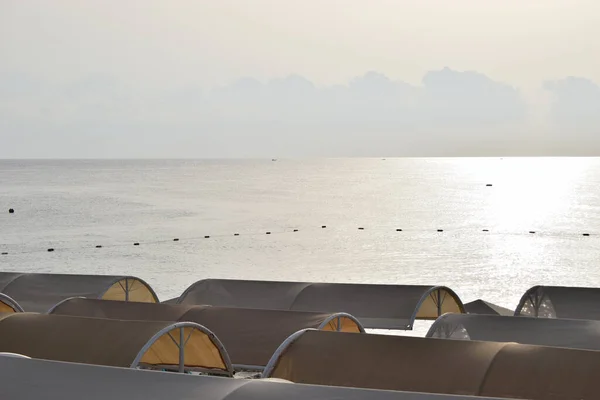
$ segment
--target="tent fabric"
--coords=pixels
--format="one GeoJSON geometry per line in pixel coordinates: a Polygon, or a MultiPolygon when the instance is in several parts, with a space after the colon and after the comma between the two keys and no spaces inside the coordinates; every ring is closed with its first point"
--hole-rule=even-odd
{"type": "Polygon", "coordinates": [[[425,337],[447,339],[472,340],[502,342],[513,342],[525,344],[595,350],[600,350],[600,321],[584,320],[553,319],[526,317],[462,314],[453,314],[449,313],[442,316],[433,323],[425,337]]]}
{"type": "Polygon", "coordinates": [[[579,400],[597,399],[597,394],[600,390],[600,352],[584,350],[506,343],[435,339],[372,334],[362,335],[311,330],[304,330],[289,338],[277,351],[263,373],[263,377],[275,377],[299,383],[394,390],[540,400],[579,400]]]}
{"type": "Polygon", "coordinates": [[[122,367],[161,367],[207,371],[231,375],[233,370],[228,356],[219,340],[206,327],[193,323],[177,323],[150,321],[128,321],[28,313],[3,314],[0,318],[0,351],[22,354],[33,358],[122,367]],[[180,347],[183,347],[183,365],[180,366],[180,347]]]}
{"type": "Polygon", "coordinates": [[[525,292],[520,301],[515,311],[515,316],[527,316],[547,318],[556,318],[577,319],[600,320],[600,292],[600,288],[576,287],[546,286],[534,286],[525,292]]]}
{"type": "Polygon", "coordinates": [[[514,311],[509,309],[486,301],[481,299],[477,299],[477,300],[464,304],[465,312],[471,314],[495,315],[514,316],[514,311]]]}
{"type": "Polygon", "coordinates": [[[0,291],[16,300],[26,311],[35,312],[45,312],[57,303],[64,299],[77,296],[93,298],[100,298],[110,300],[123,300],[141,302],[158,302],[158,298],[152,288],[145,282],[138,278],[130,276],[86,275],[21,273],[9,272],[0,272],[0,291]]]}
{"type": "Polygon", "coordinates": [[[286,310],[321,312],[345,312],[357,317],[366,328],[393,329],[412,329],[415,319],[434,319],[447,312],[464,312],[463,304],[455,292],[445,286],[420,286],[398,285],[360,284],[320,283],[207,279],[195,283],[185,290],[178,300],[179,304],[189,304],[286,310]]]}
{"type": "Polygon", "coordinates": [[[464,396],[449,396],[415,393],[306,385],[259,380],[230,379],[206,376],[194,376],[153,371],[146,371],[41,360],[0,357],[0,386],[2,390],[2,397],[7,399],[88,400],[123,399],[132,400],[167,399],[178,400],[329,400],[333,399],[362,400],[499,400],[487,398],[475,398],[464,396]]]}
{"type": "Polygon", "coordinates": [[[2,313],[23,312],[22,308],[15,300],[8,296],[2,293],[0,293],[0,313],[2,313]]]}
{"type": "Polygon", "coordinates": [[[173,321],[191,321],[207,327],[223,342],[234,364],[240,369],[262,369],[280,344],[289,336],[298,330],[309,328],[360,333],[365,331],[362,326],[352,315],[335,313],[318,313],[290,311],[232,308],[207,306],[158,304],[97,300],[80,298],[72,298],[58,304],[51,312],[51,314],[130,320],[173,321]]]}

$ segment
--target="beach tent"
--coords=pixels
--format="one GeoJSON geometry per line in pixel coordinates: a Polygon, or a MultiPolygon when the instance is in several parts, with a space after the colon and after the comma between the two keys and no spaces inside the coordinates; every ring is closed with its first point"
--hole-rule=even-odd
{"type": "Polygon", "coordinates": [[[188,322],[128,321],[27,313],[0,314],[0,352],[11,352],[35,358],[91,364],[123,367],[164,368],[181,371],[192,370],[232,376],[233,370],[229,358],[222,344],[214,334],[199,324],[188,322]]]}
{"type": "Polygon", "coordinates": [[[552,319],[542,318],[486,315],[460,314],[449,313],[438,318],[431,326],[426,336],[435,338],[505,342],[513,342],[525,344],[574,348],[593,350],[600,350],[600,321],[586,320],[552,319]]]}
{"type": "Polygon", "coordinates": [[[138,278],[130,276],[88,275],[53,274],[43,274],[8,272],[0,272],[0,291],[17,301],[25,311],[34,312],[45,312],[57,303],[64,299],[77,296],[111,300],[119,300],[141,302],[158,302],[158,298],[152,288],[145,282],[138,278]]]}
{"type": "Polygon", "coordinates": [[[263,372],[263,377],[275,377],[299,383],[394,390],[538,400],[596,400],[600,391],[600,351],[595,351],[506,343],[435,339],[373,334],[362,335],[312,330],[305,330],[297,333],[283,343],[263,372]]]}
{"type": "Polygon", "coordinates": [[[2,313],[23,312],[22,308],[15,300],[8,296],[2,293],[0,293],[0,313],[2,313]]]}
{"type": "Polygon", "coordinates": [[[416,319],[434,319],[447,312],[464,312],[463,304],[454,291],[443,286],[382,285],[372,284],[308,283],[298,282],[207,279],[196,282],[183,292],[177,302],[181,304],[190,304],[302,311],[323,312],[346,312],[356,317],[365,328],[396,329],[411,330],[416,319]]]}
{"type": "Polygon", "coordinates": [[[228,379],[206,376],[195,376],[152,371],[146,371],[50,361],[8,358],[0,356],[0,385],[3,399],[86,400],[126,399],[133,400],[167,399],[174,400],[329,400],[333,399],[358,400],[500,400],[498,399],[480,398],[474,399],[469,396],[442,396],[429,394],[304,385],[267,380],[228,379]]]}
{"type": "Polygon", "coordinates": [[[195,322],[208,328],[222,341],[229,354],[236,369],[253,370],[262,370],[280,344],[289,336],[298,330],[309,328],[360,333],[365,331],[362,326],[352,315],[341,313],[317,313],[292,311],[250,309],[206,306],[139,303],[78,298],[71,298],[58,304],[48,312],[52,314],[130,320],[179,321],[195,322]]]}
{"type": "Polygon", "coordinates": [[[471,314],[496,315],[501,315],[510,316],[514,315],[514,311],[486,301],[481,299],[477,299],[477,300],[464,304],[465,312],[471,314]]]}
{"type": "Polygon", "coordinates": [[[515,316],[527,316],[549,318],[560,318],[577,319],[600,320],[600,288],[580,287],[540,286],[534,286],[526,291],[522,297],[515,311],[515,316]]]}

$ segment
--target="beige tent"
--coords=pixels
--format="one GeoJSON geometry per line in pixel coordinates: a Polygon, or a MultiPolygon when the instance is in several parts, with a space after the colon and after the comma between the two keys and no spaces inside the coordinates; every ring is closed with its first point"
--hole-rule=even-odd
{"type": "Polygon", "coordinates": [[[520,301],[515,311],[515,316],[527,316],[549,318],[560,318],[577,319],[600,320],[600,288],[578,287],[540,286],[534,286],[525,292],[520,301]]]}
{"type": "Polygon", "coordinates": [[[600,321],[586,320],[555,319],[489,315],[457,314],[449,313],[438,318],[431,326],[426,337],[448,339],[511,342],[526,344],[596,350],[600,350],[600,321]]]}
{"type": "Polygon", "coordinates": [[[297,333],[283,343],[265,369],[263,376],[280,378],[299,383],[409,391],[537,400],[586,400],[597,399],[600,391],[600,352],[594,351],[505,343],[432,339],[384,335],[362,335],[306,330],[297,333]]]}
{"type": "Polygon", "coordinates": [[[185,290],[178,300],[179,304],[203,304],[220,306],[319,312],[345,312],[355,316],[367,328],[396,329],[412,329],[415,319],[434,319],[447,312],[464,312],[463,304],[455,292],[445,286],[424,286],[356,284],[287,282],[275,281],[257,281],[206,279],[195,283],[185,290]]]}
{"type": "Polygon", "coordinates": [[[130,320],[181,321],[195,322],[207,327],[222,341],[237,369],[254,370],[262,370],[280,344],[289,336],[299,330],[307,328],[351,332],[365,332],[362,326],[353,316],[342,313],[317,313],[293,311],[267,310],[188,305],[139,303],[72,298],[58,304],[48,312],[53,314],[130,320]]]}
{"type": "Polygon", "coordinates": [[[15,300],[8,296],[2,293],[0,293],[0,313],[4,313],[23,312],[22,308],[15,300]]]}
{"type": "Polygon", "coordinates": [[[514,313],[514,311],[509,309],[486,301],[481,299],[477,299],[477,300],[464,304],[465,311],[470,314],[495,315],[499,315],[512,316],[514,313]]]}
{"type": "Polygon", "coordinates": [[[3,399],[86,400],[101,400],[114,399],[141,400],[162,399],[185,400],[328,400],[336,399],[359,400],[493,400],[488,398],[473,398],[465,396],[449,396],[415,393],[306,385],[299,385],[269,380],[228,379],[206,376],[195,376],[157,372],[39,360],[19,359],[0,357],[0,386],[3,399]]]}
{"type": "Polygon", "coordinates": [[[0,272],[0,291],[16,300],[26,311],[35,312],[45,312],[58,302],[67,298],[77,296],[110,300],[119,300],[141,302],[158,302],[158,298],[151,287],[141,279],[130,276],[84,275],[56,274],[42,274],[7,272],[0,272]]]}
{"type": "Polygon", "coordinates": [[[189,322],[176,323],[147,321],[128,321],[27,313],[2,314],[0,321],[0,352],[9,352],[21,354],[34,358],[81,363],[122,367],[163,368],[178,370],[194,370],[229,375],[233,372],[229,357],[220,341],[207,329],[201,325],[189,322]]]}

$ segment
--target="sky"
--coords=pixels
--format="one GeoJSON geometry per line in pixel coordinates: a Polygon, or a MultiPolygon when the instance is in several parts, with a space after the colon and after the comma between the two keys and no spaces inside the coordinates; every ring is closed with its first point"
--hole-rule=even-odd
{"type": "Polygon", "coordinates": [[[0,158],[171,158],[373,156],[600,155],[600,3],[596,0],[455,0],[451,1],[359,0],[221,0],[217,1],[155,0],[0,0],[0,158]]]}

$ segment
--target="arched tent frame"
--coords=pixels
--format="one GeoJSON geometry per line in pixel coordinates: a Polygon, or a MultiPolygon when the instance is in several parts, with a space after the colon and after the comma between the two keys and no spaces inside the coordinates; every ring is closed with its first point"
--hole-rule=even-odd
{"type": "Polygon", "coordinates": [[[480,341],[446,340],[401,336],[379,335],[359,335],[325,332],[310,329],[297,332],[286,340],[273,356],[263,374],[263,378],[279,378],[302,384],[337,386],[443,394],[546,400],[550,397],[563,400],[574,399],[596,399],[600,381],[600,374],[593,366],[600,362],[600,352],[560,347],[539,346],[506,342],[502,343],[480,341]],[[441,361],[445,364],[444,374],[430,367],[441,361]]]}
{"type": "Polygon", "coordinates": [[[58,302],[48,313],[59,316],[89,317],[116,320],[194,322],[211,329],[227,349],[235,370],[248,371],[262,371],[279,345],[291,334],[301,329],[310,328],[327,331],[365,333],[365,329],[357,318],[347,313],[320,313],[297,311],[239,308],[212,306],[137,303],[116,301],[110,301],[75,297],[58,302]]]}
{"type": "MultiPolygon", "coordinates": [[[[275,354],[281,351],[281,352],[299,336],[303,332],[307,330],[318,330],[336,332],[355,332],[355,329],[358,329],[358,333],[367,333],[360,322],[352,315],[345,313],[334,313],[325,320],[316,328],[307,328],[296,332],[290,336],[276,349],[275,354]]],[[[258,365],[234,364],[234,369],[238,371],[255,372],[260,372],[262,375],[269,365],[264,366],[258,365]]],[[[268,363],[270,363],[274,356],[272,356],[268,363]]]]}
{"type": "MultiPolygon", "coordinates": [[[[213,369],[186,367],[185,362],[185,348],[194,333],[194,330],[198,330],[207,336],[219,351],[225,365],[225,370],[221,373],[227,376],[233,376],[234,372],[233,366],[226,350],[221,342],[211,330],[199,324],[191,322],[178,322],[165,327],[157,332],[141,349],[130,366],[132,368],[136,368],[145,364],[146,356],[155,344],[161,340],[167,340],[167,337],[178,348],[179,358],[179,363],[177,367],[177,372],[184,372],[188,370],[204,371],[219,374],[220,372],[213,369]],[[171,333],[177,331],[175,338],[171,333]]],[[[149,364],[153,367],[160,367],[170,369],[169,365],[149,364]]]]}
{"type": "Polygon", "coordinates": [[[105,300],[135,301],[159,303],[158,297],[152,287],[146,282],[143,279],[131,276],[124,276],[116,279],[111,286],[106,289],[99,298],[105,300]],[[144,301],[135,296],[130,296],[136,290],[136,286],[140,286],[140,285],[144,286],[148,292],[143,297],[144,300],[150,295],[153,301],[144,301]]]}
{"type": "Polygon", "coordinates": [[[444,339],[448,338],[466,340],[470,340],[470,337],[464,328],[460,325],[446,325],[447,320],[452,317],[448,317],[455,314],[454,313],[445,313],[436,319],[431,325],[424,337],[427,338],[442,338],[444,339]],[[440,326],[446,328],[443,333],[443,337],[436,335],[439,329],[440,331],[440,326]],[[453,336],[457,330],[462,330],[460,337],[453,336]]]}
{"type": "Polygon", "coordinates": [[[278,281],[253,281],[218,279],[204,279],[191,284],[177,300],[176,304],[203,304],[221,306],[319,312],[347,312],[355,316],[365,328],[412,330],[416,319],[425,320],[433,320],[447,312],[456,312],[465,313],[465,308],[460,298],[453,290],[446,286],[392,285],[386,284],[318,283],[278,281]],[[261,289],[273,291],[266,299],[261,289]]]}
{"type": "Polygon", "coordinates": [[[449,295],[457,305],[460,312],[465,313],[464,305],[457,294],[451,289],[445,286],[433,286],[423,294],[416,306],[407,329],[411,329],[414,325],[415,320],[419,319],[424,320],[434,320],[445,314],[444,309],[444,303],[449,295]],[[437,313],[436,315],[432,315],[423,309],[423,306],[434,307],[437,313]],[[425,311],[422,315],[422,311],[425,311]]]}
{"type": "Polygon", "coordinates": [[[516,316],[527,316],[543,318],[579,319],[596,320],[600,320],[600,288],[584,287],[552,286],[533,286],[524,293],[519,302],[514,314],[516,316]]]}
{"type": "Polygon", "coordinates": [[[357,328],[360,334],[366,332],[364,328],[358,319],[351,315],[347,313],[334,313],[323,321],[317,329],[319,330],[332,331],[342,332],[349,331],[353,331],[357,328]]]}
{"type": "Polygon", "coordinates": [[[261,377],[262,379],[266,379],[271,378],[274,371],[282,355],[285,351],[288,348],[299,338],[307,331],[313,331],[316,329],[303,329],[289,336],[277,349],[274,353],[266,366],[262,372],[261,377]]]}
{"type": "Polygon", "coordinates": [[[35,273],[0,272],[0,291],[16,300],[25,311],[45,312],[61,300],[74,296],[110,300],[159,303],[159,299],[152,287],[141,278],[127,275],[118,276],[108,275],[87,275],[35,273]]]}
{"type": "Polygon", "coordinates": [[[496,342],[512,342],[530,345],[600,351],[600,321],[595,320],[540,318],[524,316],[519,317],[513,316],[447,313],[437,319],[432,325],[427,333],[426,338],[496,342]]]}
{"type": "Polygon", "coordinates": [[[65,303],[67,303],[72,300],[79,299],[86,299],[85,297],[79,296],[72,296],[74,297],[69,297],[62,300],[57,303],[50,308],[46,313],[47,314],[53,314],[55,310],[65,303]]]}
{"type": "Polygon", "coordinates": [[[20,312],[24,312],[23,308],[13,299],[10,296],[0,293],[0,311],[1,313],[20,312]]]}
{"type": "Polygon", "coordinates": [[[34,358],[88,364],[130,368],[153,369],[159,368],[181,372],[190,371],[204,372],[215,375],[233,376],[234,370],[228,353],[222,343],[211,330],[197,323],[190,322],[135,321],[26,313],[0,314],[0,351],[21,354],[34,358]],[[89,349],[93,346],[106,350],[104,353],[89,349]],[[74,338],[84,338],[73,343],[74,338]]]}
{"type": "Polygon", "coordinates": [[[542,309],[542,317],[555,318],[555,311],[552,305],[551,301],[545,302],[547,296],[543,289],[544,287],[537,284],[526,291],[521,298],[515,310],[514,316],[528,315],[529,316],[540,317],[540,309],[542,309]],[[531,306],[531,311],[523,311],[529,309],[531,306]]]}

